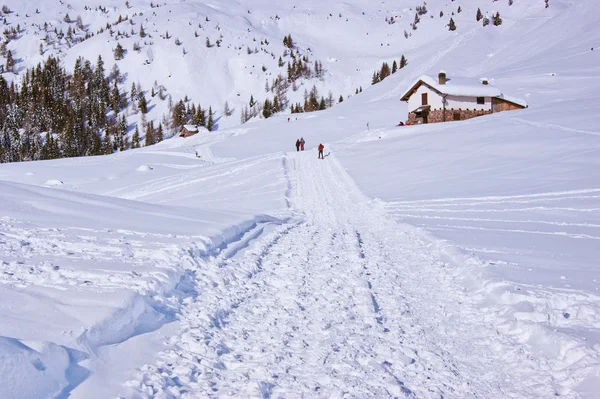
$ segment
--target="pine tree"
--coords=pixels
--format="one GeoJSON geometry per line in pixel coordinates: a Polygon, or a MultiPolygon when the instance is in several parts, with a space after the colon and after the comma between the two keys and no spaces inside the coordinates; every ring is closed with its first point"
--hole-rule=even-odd
{"type": "Polygon", "coordinates": [[[479,21],[483,18],[483,15],[479,7],[477,10],[476,20],[479,21]]]}
{"type": "Polygon", "coordinates": [[[172,123],[171,122],[173,129],[180,129],[187,121],[185,109],[185,105],[181,99],[172,109],[171,117],[172,123]]]}
{"type": "Polygon", "coordinates": [[[6,57],[6,65],[5,67],[6,71],[11,72],[13,72],[15,62],[13,58],[12,51],[10,50],[8,50],[6,57]]]}
{"type": "Polygon", "coordinates": [[[391,71],[389,66],[388,63],[384,62],[382,65],[382,66],[379,73],[380,77],[380,81],[384,80],[387,77],[391,74],[391,71]]]}
{"type": "Polygon", "coordinates": [[[344,101],[343,97],[344,96],[340,95],[338,102],[341,103],[344,101]]]}
{"type": "Polygon", "coordinates": [[[240,121],[242,124],[247,122],[249,119],[249,113],[248,108],[245,104],[241,112],[240,121]]]}
{"type": "Polygon", "coordinates": [[[108,155],[113,153],[113,148],[110,135],[106,130],[104,137],[104,139],[102,143],[102,153],[108,155]]]}
{"type": "Polygon", "coordinates": [[[490,24],[488,23],[490,22],[488,17],[486,17],[488,16],[484,17],[482,21],[482,24],[484,27],[490,24]]]}
{"type": "Polygon", "coordinates": [[[145,31],[143,27],[143,25],[140,25],[139,35],[142,39],[143,38],[146,36],[145,31]]]}
{"type": "Polygon", "coordinates": [[[163,130],[162,123],[159,123],[156,134],[156,142],[160,142],[164,140],[164,135],[163,130]]]}
{"type": "Polygon", "coordinates": [[[119,149],[120,151],[124,151],[128,147],[127,138],[127,131],[128,127],[127,125],[127,121],[124,115],[123,115],[120,121],[118,129],[119,133],[119,139],[120,143],[119,149]]]}
{"type": "Polygon", "coordinates": [[[137,123],[135,129],[132,139],[131,148],[140,148],[140,140],[139,129],[137,125],[137,123]]]}
{"type": "Polygon", "coordinates": [[[400,69],[404,68],[407,64],[407,60],[403,54],[401,57],[399,68],[400,69]]]}
{"type": "Polygon", "coordinates": [[[325,98],[323,97],[321,97],[321,100],[320,100],[318,109],[320,110],[324,110],[326,109],[326,105],[325,98]]]}
{"type": "Polygon", "coordinates": [[[453,22],[453,18],[451,18],[449,23],[448,26],[450,31],[454,31],[456,30],[456,26],[454,20],[453,22]]]}
{"type": "Polygon", "coordinates": [[[372,83],[370,84],[374,85],[380,82],[381,80],[380,76],[380,72],[376,71],[373,74],[372,79],[372,83]]]}
{"type": "Polygon", "coordinates": [[[147,126],[146,129],[145,139],[144,146],[149,146],[154,144],[155,143],[154,132],[153,121],[150,121],[147,126]]]}
{"type": "Polygon", "coordinates": [[[198,115],[198,125],[201,126],[205,127],[206,125],[206,113],[204,109],[202,109],[199,105],[197,113],[198,115]]]}
{"type": "Polygon", "coordinates": [[[206,128],[210,131],[212,131],[214,126],[213,115],[212,107],[209,106],[208,121],[207,119],[206,128]]]}
{"type": "Polygon", "coordinates": [[[396,60],[393,61],[392,70],[392,74],[396,73],[398,68],[396,60]]]}
{"type": "Polygon", "coordinates": [[[329,92],[326,101],[327,104],[326,104],[328,108],[330,108],[334,105],[334,101],[332,92],[330,90],[329,92]]]}
{"type": "Polygon", "coordinates": [[[144,93],[140,91],[139,95],[138,106],[142,114],[146,114],[148,111],[147,104],[144,93]]]}
{"type": "Polygon", "coordinates": [[[500,15],[498,11],[493,17],[493,24],[496,26],[498,26],[502,24],[502,17],[501,19],[500,15]]]}
{"type": "Polygon", "coordinates": [[[111,109],[116,115],[120,110],[120,102],[121,104],[120,93],[117,85],[117,81],[115,79],[111,95],[111,99],[110,103],[111,109]]]}
{"type": "Polygon", "coordinates": [[[113,51],[113,53],[115,60],[120,60],[124,58],[124,50],[120,43],[117,43],[117,45],[113,51]]]}
{"type": "Polygon", "coordinates": [[[223,112],[226,117],[231,116],[231,110],[227,101],[226,101],[224,105],[224,110],[223,112]]]}
{"type": "Polygon", "coordinates": [[[270,117],[272,114],[272,104],[269,99],[265,99],[265,101],[263,107],[262,114],[265,119],[270,117]]]}
{"type": "Polygon", "coordinates": [[[137,91],[135,85],[135,83],[132,83],[132,85],[130,93],[130,99],[132,103],[136,101],[137,95],[137,91]]]}

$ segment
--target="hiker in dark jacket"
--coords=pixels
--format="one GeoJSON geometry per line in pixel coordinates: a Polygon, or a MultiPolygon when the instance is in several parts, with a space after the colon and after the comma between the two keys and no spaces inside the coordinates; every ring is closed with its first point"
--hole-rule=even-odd
{"type": "Polygon", "coordinates": [[[295,143],[297,151],[300,151],[300,147],[301,143],[299,139],[297,139],[296,144],[295,143]]]}

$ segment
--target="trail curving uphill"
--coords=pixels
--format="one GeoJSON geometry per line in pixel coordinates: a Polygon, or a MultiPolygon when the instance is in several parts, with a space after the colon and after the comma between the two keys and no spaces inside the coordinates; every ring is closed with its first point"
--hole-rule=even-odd
{"type": "Polygon", "coordinates": [[[159,361],[140,370],[136,379],[128,383],[131,397],[300,398],[468,398],[574,397],[568,388],[573,374],[557,379],[553,365],[514,342],[494,326],[498,319],[481,311],[477,300],[464,293],[456,282],[453,267],[445,262],[443,256],[412,227],[397,224],[380,204],[362,195],[333,155],[319,161],[313,152],[287,154],[284,164],[290,184],[290,205],[296,214],[292,221],[252,240],[242,239],[248,247],[238,251],[225,251],[217,258],[199,262],[196,277],[198,295],[186,305],[181,316],[182,332],[171,340],[171,349],[161,354],[159,361]]]}

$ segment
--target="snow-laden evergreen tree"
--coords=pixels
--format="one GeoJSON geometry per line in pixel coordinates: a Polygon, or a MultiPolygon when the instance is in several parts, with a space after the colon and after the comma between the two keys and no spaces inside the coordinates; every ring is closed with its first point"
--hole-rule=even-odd
{"type": "Polygon", "coordinates": [[[187,123],[187,119],[185,107],[183,100],[181,100],[173,107],[171,115],[172,125],[173,129],[179,130],[181,127],[187,123]]]}
{"type": "Polygon", "coordinates": [[[118,129],[119,135],[119,143],[120,145],[118,150],[123,151],[128,148],[127,137],[127,132],[128,128],[127,121],[125,115],[122,115],[121,119],[120,120],[118,129]]]}
{"type": "Polygon", "coordinates": [[[498,11],[493,17],[493,24],[496,26],[498,26],[502,24],[502,17],[501,19],[500,15],[498,11]]]}
{"type": "Polygon", "coordinates": [[[123,59],[124,55],[124,48],[119,44],[121,43],[117,43],[117,45],[113,51],[113,55],[115,59],[115,60],[119,60],[123,59]]]}
{"type": "Polygon", "coordinates": [[[382,66],[379,73],[381,82],[383,80],[391,74],[391,70],[387,62],[383,62],[382,66]]]}
{"type": "Polygon", "coordinates": [[[117,83],[115,79],[113,86],[113,88],[111,92],[110,105],[112,111],[116,114],[120,111],[121,97],[121,96],[117,83]]]}
{"type": "Polygon", "coordinates": [[[104,137],[102,144],[102,153],[108,155],[113,153],[113,147],[110,135],[106,131],[104,137]]]}
{"type": "Polygon", "coordinates": [[[212,131],[214,127],[214,124],[212,107],[209,106],[208,117],[208,119],[206,123],[206,128],[210,131],[212,131]]]}
{"type": "Polygon", "coordinates": [[[13,72],[14,70],[15,61],[13,57],[12,52],[11,50],[8,50],[6,55],[6,59],[5,70],[8,72],[13,72]]]}
{"type": "Polygon", "coordinates": [[[132,136],[131,148],[140,148],[140,138],[139,129],[137,125],[137,123],[134,132],[134,133],[132,136]]]}
{"type": "Polygon", "coordinates": [[[164,134],[162,124],[160,121],[156,132],[156,141],[157,143],[163,141],[164,139],[164,134]]]}
{"type": "Polygon", "coordinates": [[[399,66],[399,70],[400,69],[404,68],[407,64],[407,60],[403,54],[401,57],[401,58],[399,66]]]}
{"type": "Polygon", "coordinates": [[[224,109],[223,111],[224,115],[228,117],[231,116],[231,110],[227,101],[226,101],[224,105],[224,109]]]}
{"type": "Polygon", "coordinates": [[[141,91],[138,95],[138,106],[142,114],[146,114],[148,111],[147,104],[144,93],[142,92],[141,91]]]}
{"type": "Polygon", "coordinates": [[[154,136],[155,134],[152,120],[147,124],[145,136],[145,140],[144,144],[145,146],[149,146],[155,144],[155,138],[154,136]]]}

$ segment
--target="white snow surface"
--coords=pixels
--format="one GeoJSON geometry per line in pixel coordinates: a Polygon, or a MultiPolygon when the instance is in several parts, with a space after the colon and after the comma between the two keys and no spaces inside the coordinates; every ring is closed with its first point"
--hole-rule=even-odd
{"type": "MultiPolygon", "coordinates": [[[[144,16],[157,12],[155,23],[177,17],[180,22],[219,18],[227,36],[233,30],[269,33],[275,38],[291,31],[299,46],[310,47],[337,75],[328,83],[354,86],[382,62],[406,53],[410,65],[373,87],[362,81],[363,92],[326,111],[273,117],[186,138],[175,137],[156,145],[106,156],[0,165],[0,398],[277,398],[281,397],[352,398],[597,398],[600,387],[600,34],[597,24],[598,3],[553,1],[548,9],[539,1],[495,2],[484,13],[502,12],[503,25],[482,27],[474,18],[478,5],[462,4],[463,11],[453,16],[459,28],[451,34],[444,25],[457,4],[428,0],[428,12],[408,40],[401,34],[414,17],[414,3],[405,1],[373,11],[371,4],[356,0],[339,6],[309,1],[294,9],[291,2],[249,1],[235,7],[228,3],[172,2],[155,9],[133,0],[131,7],[145,7],[144,16]],[[526,98],[530,108],[456,122],[395,128],[409,111],[399,97],[421,74],[435,76],[439,70],[475,79],[484,75],[508,93],[526,98]],[[307,151],[297,153],[293,143],[303,136],[307,151]],[[370,38],[395,44],[372,49],[370,38]],[[385,15],[402,15],[394,25],[383,22],[385,15]],[[325,144],[325,160],[317,159],[316,146],[325,144]]],[[[173,62],[174,89],[202,84],[184,77],[214,72],[205,89],[190,92],[227,99],[248,77],[204,59],[208,53],[197,57],[198,68],[173,62]]],[[[68,58],[84,52],[94,60],[105,38],[68,49],[68,58]]],[[[15,12],[36,17],[34,2],[9,3],[15,12]]],[[[130,61],[121,63],[133,76],[153,75],[130,61]]],[[[159,70],[158,54],[168,47],[154,46],[151,71],[159,70]]],[[[89,12],[97,17],[98,27],[106,22],[102,13],[89,12]]]]}

